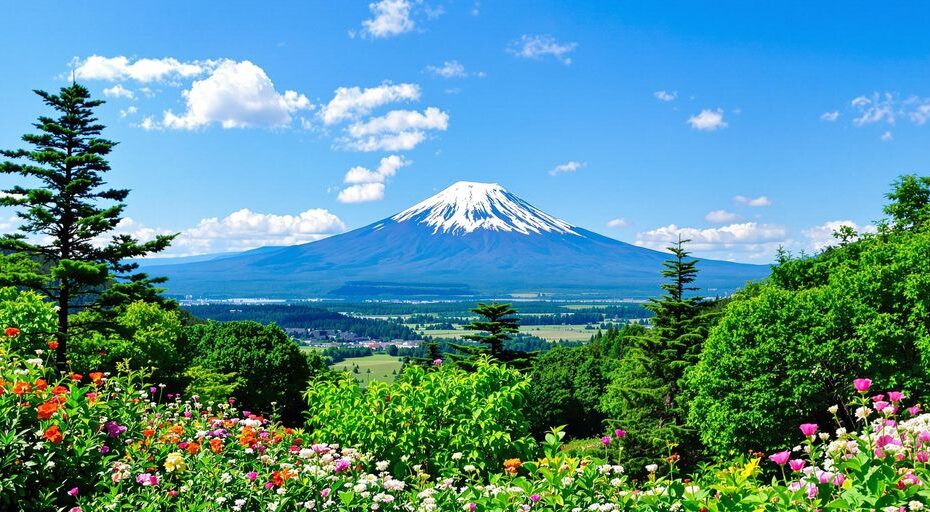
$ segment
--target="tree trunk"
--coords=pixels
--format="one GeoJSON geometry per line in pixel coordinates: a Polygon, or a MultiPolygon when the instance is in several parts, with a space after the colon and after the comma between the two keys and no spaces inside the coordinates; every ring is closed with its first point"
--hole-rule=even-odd
{"type": "Polygon", "coordinates": [[[56,366],[59,371],[63,373],[67,371],[67,358],[66,360],[68,338],[69,322],[68,312],[69,308],[69,291],[67,285],[62,285],[59,298],[58,311],[58,327],[57,338],[58,346],[56,350],[56,366]]]}

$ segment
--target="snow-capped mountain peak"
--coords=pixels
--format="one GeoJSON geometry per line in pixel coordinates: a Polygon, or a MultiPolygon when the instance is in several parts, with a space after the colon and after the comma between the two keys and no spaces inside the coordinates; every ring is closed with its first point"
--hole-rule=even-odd
{"type": "Polygon", "coordinates": [[[443,233],[460,235],[482,230],[517,232],[525,235],[546,233],[567,234],[581,236],[569,223],[549,215],[509,192],[498,184],[459,181],[435,195],[392,217],[395,222],[413,222],[433,227],[433,233],[443,233]]]}

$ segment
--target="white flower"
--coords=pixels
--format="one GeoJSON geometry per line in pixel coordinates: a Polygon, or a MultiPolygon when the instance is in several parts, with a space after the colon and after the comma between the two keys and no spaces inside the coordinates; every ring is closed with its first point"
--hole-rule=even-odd
{"type": "Polygon", "coordinates": [[[860,419],[866,419],[872,412],[871,408],[866,407],[862,406],[858,408],[857,408],[855,412],[855,416],[860,419]]]}
{"type": "Polygon", "coordinates": [[[828,408],[828,412],[829,412],[834,415],[837,414],[838,410],[838,406],[837,405],[833,405],[828,408]]]}
{"type": "Polygon", "coordinates": [[[464,466],[463,469],[466,472],[475,472],[477,468],[473,465],[472,464],[468,464],[464,466]]]}
{"type": "Polygon", "coordinates": [[[451,459],[454,460],[459,460],[462,458],[463,454],[460,452],[456,452],[451,455],[451,459]]]}
{"type": "Polygon", "coordinates": [[[380,472],[386,471],[387,470],[389,466],[389,462],[387,461],[380,461],[376,463],[376,470],[380,472]]]}
{"type": "Polygon", "coordinates": [[[915,511],[924,509],[924,505],[920,502],[915,500],[909,502],[908,505],[909,510],[915,511]]]}
{"type": "Polygon", "coordinates": [[[645,466],[645,469],[650,473],[654,473],[656,472],[658,468],[657,464],[650,464],[645,466]]]}

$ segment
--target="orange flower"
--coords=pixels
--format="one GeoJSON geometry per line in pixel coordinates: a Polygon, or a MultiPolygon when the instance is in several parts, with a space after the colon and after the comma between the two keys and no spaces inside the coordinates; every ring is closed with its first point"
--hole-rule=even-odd
{"type": "Polygon", "coordinates": [[[195,442],[191,442],[187,447],[186,450],[189,454],[194,455],[198,453],[200,449],[200,444],[199,444],[195,442]]]}
{"type": "Polygon", "coordinates": [[[19,335],[21,330],[15,327],[9,327],[4,330],[6,336],[11,337],[15,337],[19,335]]]}
{"type": "Polygon", "coordinates": [[[47,343],[48,348],[52,350],[57,350],[59,346],[59,342],[58,341],[53,339],[54,340],[49,340],[47,343]]]}
{"type": "Polygon", "coordinates": [[[30,384],[26,382],[15,382],[12,392],[17,395],[22,395],[30,391],[30,384]]]}
{"type": "Polygon", "coordinates": [[[63,438],[63,434],[62,433],[57,425],[52,425],[44,431],[43,436],[45,439],[54,444],[58,444],[62,442],[63,438]]]}
{"type": "Polygon", "coordinates": [[[71,380],[78,382],[82,380],[83,376],[82,374],[74,373],[73,372],[70,376],[71,380]]]}
{"type": "Polygon", "coordinates": [[[90,372],[89,376],[91,380],[94,384],[99,384],[103,378],[104,374],[101,372],[90,372]]]}
{"type": "Polygon", "coordinates": [[[274,485],[278,487],[282,487],[287,480],[296,476],[296,473],[286,469],[278,471],[273,471],[271,481],[274,485]]]}
{"type": "Polygon", "coordinates": [[[49,401],[42,404],[37,407],[37,415],[39,419],[48,419],[60,408],[59,404],[55,401],[49,401]]]}
{"type": "Polygon", "coordinates": [[[223,440],[216,438],[210,439],[210,450],[214,453],[220,453],[223,449],[223,440]]]}
{"type": "Polygon", "coordinates": [[[41,378],[39,378],[34,382],[34,386],[36,390],[45,390],[48,386],[47,381],[41,378]]]}
{"type": "Polygon", "coordinates": [[[63,395],[68,393],[69,389],[68,388],[64,386],[58,385],[59,386],[55,386],[52,390],[53,395],[63,395]]]}
{"type": "Polygon", "coordinates": [[[522,466],[522,461],[518,458],[511,459],[507,459],[504,463],[505,473],[510,474],[508,475],[513,475],[517,474],[518,469],[522,466]]]}
{"type": "Polygon", "coordinates": [[[145,436],[147,438],[152,437],[155,433],[155,431],[153,429],[149,428],[150,429],[145,429],[143,432],[143,436],[145,436]]]}

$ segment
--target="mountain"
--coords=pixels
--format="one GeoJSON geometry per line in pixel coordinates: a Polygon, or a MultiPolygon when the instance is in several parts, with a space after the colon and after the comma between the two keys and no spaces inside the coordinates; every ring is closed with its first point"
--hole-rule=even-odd
{"type": "MultiPolygon", "coordinates": [[[[544,293],[558,296],[587,297],[642,298],[659,294],[660,272],[668,254],[621,242],[575,226],[542,211],[496,184],[478,183],[462,181],[389,218],[349,232],[302,245],[257,249],[233,255],[169,265],[145,263],[143,268],[152,275],[168,275],[168,293],[175,296],[293,298],[330,296],[353,297],[441,297],[544,293]]],[[[699,283],[706,295],[727,294],[749,281],[766,277],[769,267],[701,259],[699,283]]]]}

